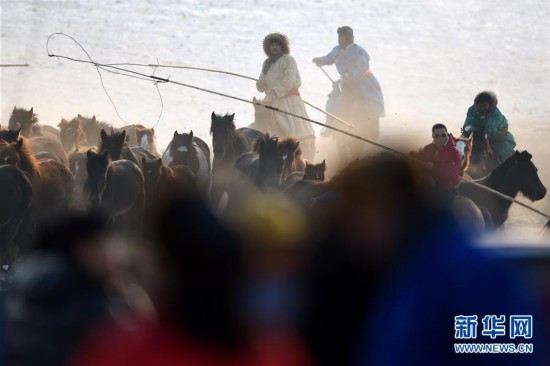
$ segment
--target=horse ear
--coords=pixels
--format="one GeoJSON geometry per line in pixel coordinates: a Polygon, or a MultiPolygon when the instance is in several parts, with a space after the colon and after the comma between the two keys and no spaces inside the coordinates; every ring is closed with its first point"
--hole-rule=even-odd
{"type": "Polygon", "coordinates": [[[321,164],[323,167],[326,167],[326,162],[324,159],[321,164]]]}
{"type": "Polygon", "coordinates": [[[235,113],[234,113],[230,115],[231,119],[234,119],[235,115],[235,113]]]}
{"type": "Polygon", "coordinates": [[[89,157],[93,155],[91,147],[87,152],[87,157],[89,157]]]}
{"type": "Polygon", "coordinates": [[[94,115],[93,114],[92,121],[93,122],[95,123],[96,121],[96,116],[94,115]]]}
{"type": "Polygon", "coordinates": [[[189,134],[192,140],[193,136],[193,131],[191,130],[189,134]]]}
{"type": "Polygon", "coordinates": [[[101,153],[101,157],[105,159],[103,160],[107,160],[109,159],[109,155],[108,151],[104,150],[106,151],[104,151],[101,153]]]}
{"type": "Polygon", "coordinates": [[[21,139],[18,139],[15,145],[15,149],[18,153],[21,149],[23,144],[23,139],[19,138],[21,139]]]}
{"type": "Polygon", "coordinates": [[[81,118],[83,117],[79,114],[77,114],[77,118],[81,118]]]}
{"type": "Polygon", "coordinates": [[[15,105],[13,111],[13,112],[17,109],[15,105]]]}
{"type": "Polygon", "coordinates": [[[126,134],[126,130],[123,130],[122,133],[122,139],[125,140],[126,134]]]}
{"type": "Polygon", "coordinates": [[[155,131],[153,127],[151,130],[154,134],[155,131]]]}
{"type": "Polygon", "coordinates": [[[173,136],[173,137],[177,137],[178,133],[176,129],[173,136]]]}
{"type": "Polygon", "coordinates": [[[216,115],[215,116],[214,110],[211,115],[211,119],[214,120],[216,115]]]}
{"type": "Polygon", "coordinates": [[[33,113],[33,107],[31,107],[30,112],[32,115],[33,113]]]}
{"type": "Polygon", "coordinates": [[[20,134],[21,134],[22,128],[19,128],[16,132],[16,138],[19,138],[20,134]]]}
{"type": "Polygon", "coordinates": [[[102,141],[106,140],[107,136],[107,134],[105,130],[103,128],[100,133],[101,139],[102,141]]]}

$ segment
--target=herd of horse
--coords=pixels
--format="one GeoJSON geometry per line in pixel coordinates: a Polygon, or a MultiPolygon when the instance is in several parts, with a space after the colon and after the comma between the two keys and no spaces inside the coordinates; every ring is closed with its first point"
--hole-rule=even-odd
{"type": "MultiPolygon", "coordinates": [[[[38,223],[57,217],[72,208],[78,207],[102,210],[117,228],[126,234],[137,237],[147,234],[147,225],[160,209],[177,195],[184,194],[200,195],[211,203],[213,209],[221,215],[230,215],[232,206],[239,197],[240,182],[245,182],[259,190],[276,190],[295,200],[300,205],[310,206],[318,196],[331,191],[330,182],[325,182],[326,161],[316,164],[303,159],[299,142],[293,137],[278,137],[265,132],[272,116],[256,105],[256,121],[247,128],[235,128],[234,115],[211,115],[212,154],[208,143],[193,134],[175,131],[167,150],[161,155],[156,147],[155,131],[140,125],[130,125],[120,128],[79,114],[71,120],[62,119],[57,128],[40,124],[33,110],[14,107],[7,129],[0,127],[0,261],[9,264],[18,254],[27,251],[38,223]]],[[[518,151],[491,171],[483,161],[481,166],[472,157],[477,141],[461,137],[454,140],[462,158],[461,176],[479,178],[476,182],[512,197],[520,193],[534,201],[542,199],[547,191],[540,180],[530,153],[518,151]]],[[[460,183],[459,193],[471,202],[470,209],[482,212],[486,220],[491,220],[493,229],[501,226],[506,219],[511,202],[495,196],[466,180],[460,183]]]]}

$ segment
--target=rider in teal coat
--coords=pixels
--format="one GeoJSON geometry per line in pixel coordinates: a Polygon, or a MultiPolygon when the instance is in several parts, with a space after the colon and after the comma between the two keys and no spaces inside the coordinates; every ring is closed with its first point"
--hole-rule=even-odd
{"type": "Polygon", "coordinates": [[[514,137],[508,130],[508,122],[506,118],[500,111],[497,106],[498,101],[495,94],[491,92],[482,92],[475,97],[474,104],[468,109],[467,116],[463,126],[464,135],[468,137],[475,129],[484,129],[487,140],[487,152],[495,157],[500,164],[507,158],[513,154],[516,143],[514,137]]]}

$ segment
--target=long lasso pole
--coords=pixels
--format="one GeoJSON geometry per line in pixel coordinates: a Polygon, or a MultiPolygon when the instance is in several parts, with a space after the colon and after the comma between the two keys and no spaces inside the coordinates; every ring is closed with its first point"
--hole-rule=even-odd
{"type": "Polygon", "coordinates": [[[28,67],[31,65],[27,64],[0,64],[0,67],[28,67]]]}
{"type": "MultiPolygon", "coordinates": [[[[250,76],[233,72],[222,70],[207,68],[191,66],[179,65],[169,66],[171,65],[161,65],[149,64],[146,66],[153,67],[166,68],[187,69],[203,71],[230,75],[254,81],[258,81],[258,79],[250,76]]],[[[305,100],[302,100],[305,104],[326,115],[351,128],[353,128],[352,124],[351,124],[340,118],[305,100]]],[[[324,69],[322,70],[326,73],[324,69]]],[[[327,73],[328,78],[330,78],[327,73]]]]}

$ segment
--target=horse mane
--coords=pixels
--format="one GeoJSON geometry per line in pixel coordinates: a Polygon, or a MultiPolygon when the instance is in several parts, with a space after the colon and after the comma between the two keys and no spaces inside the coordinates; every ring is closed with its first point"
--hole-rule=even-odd
{"type": "MultiPolygon", "coordinates": [[[[14,107],[11,114],[10,115],[10,120],[16,113],[26,112],[24,113],[28,113],[34,108],[32,108],[28,110],[24,108],[20,108],[14,107]]],[[[31,124],[33,125],[37,123],[38,123],[38,118],[37,114],[33,112],[31,124]]]]}
{"type": "MultiPolygon", "coordinates": [[[[20,165],[21,170],[28,173],[32,175],[40,175],[40,169],[36,159],[33,154],[28,141],[25,137],[21,136],[18,141],[22,139],[22,145],[19,151],[20,165]]],[[[13,143],[14,145],[18,142],[14,142],[16,143],[13,143]]]]}
{"type": "Polygon", "coordinates": [[[257,153],[260,154],[266,148],[268,143],[273,143],[277,144],[278,142],[278,137],[274,136],[272,136],[268,133],[265,133],[254,141],[252,150],[257,153]]]}
{"type": "MultiPolygon", "coordinates": [[[[279,140],[278,141],[278,145],[282,148],[294,149],[294,150],[298,151],[299,147],[299,143],[296,138],[291,136],[286,136],[288,137],[283,137],[279,140]]],[[[301,151],[300,149],[300,153],[301,155],[301,151]]]]}
{"type": "Polygon", "coordinates": [[[455,137],[451,134],[452,137],[456,146],[457,142],[461,141],[465,142],[468,149],[467,154],[465,150],[464,159],[459,174],[463,177],[467,175],[467,172],[470,167],[472,148],[473,147],[471,138],[466,138],[461,136],[459,137],[455,137]]]}

